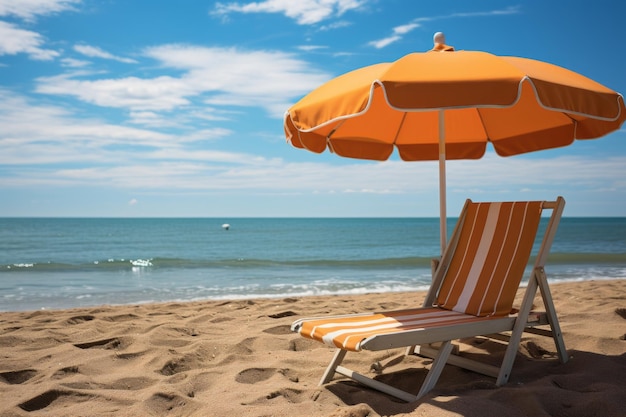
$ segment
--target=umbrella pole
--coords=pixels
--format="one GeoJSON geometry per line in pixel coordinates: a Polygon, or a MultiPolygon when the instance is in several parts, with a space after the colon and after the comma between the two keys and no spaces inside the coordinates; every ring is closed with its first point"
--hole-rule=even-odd
{"type": "Polygon", "coordinates": [[[446,246],[447,234],[446,225],[447,221],[446,206],[446,167],[445,163],[446,159],[445,142],[445,129],[444,110],[439,110],[438,114],[439,128],[439,182],[440,188],[439,192],[440,198],[440,234],[441,254],[443,255],[446,246]]]}

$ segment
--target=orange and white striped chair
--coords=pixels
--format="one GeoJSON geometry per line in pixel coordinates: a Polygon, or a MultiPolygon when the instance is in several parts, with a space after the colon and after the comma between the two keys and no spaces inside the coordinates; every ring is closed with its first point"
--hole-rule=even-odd
{"type": "Polygon", "coordinates": [[[565,203],[564,198],[560,197],[555,201],[506,202],[478,203],[467,200],[449,242],[435,271],[432,285],[421,308],[397,311],[314,318],[299,319],[293,323],[292,329],[301,335],[336,347],[337,351],[321,380],[320,385],[330,382],[336,372],[366,385],[406,401],[415,401],[434,387],[446,362],[497,378],[496,385],[507,383],[523,332],[535,325],[550,324],[551,330],[542,332],[553,336],[561,362],[566,362],[568,358],[548,284],[544,267],[565,203]],[[370,350],[375,351],[406,347],[408,354],[416,353],[434,358],[431,368],[417,393],[408,393],[353,371],[340,365],[348,351],[370,350]],[[510,332],[508,346],[500,367],[485,364],[460,356],[451,354],[453,340],[470,337],[510,332]],[[526,289],[522,303],[516,314],[513,310],[513,302],[529,261],[544,210],[552,210],[526,289]],[[529,319],[533,302],[539,287],[546,312],[540,316],[545,320],[540,322],[529,319]],[[441,346],[436,350],[430,345],[441,341],[441,346]]]}

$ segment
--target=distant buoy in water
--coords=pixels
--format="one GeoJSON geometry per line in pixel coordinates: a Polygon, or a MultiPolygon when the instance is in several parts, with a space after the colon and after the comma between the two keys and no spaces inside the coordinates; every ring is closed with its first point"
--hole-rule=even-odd
{"type": "Polygon", "coordinates": [[[231,225],[226,223],[222,225],[222,228],[225,230],[229,230],[230,226],[231,225]]]}

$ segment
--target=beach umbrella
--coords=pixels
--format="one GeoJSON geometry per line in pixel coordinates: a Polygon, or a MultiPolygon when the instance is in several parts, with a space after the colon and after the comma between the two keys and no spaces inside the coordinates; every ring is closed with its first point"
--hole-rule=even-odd
{"type": "Polygon", "coordinates": [[[481,159],[489,141],[499,156],[509,156],[570,145],[576,139],[594,139],[617,130],[626,119],[626,109],[622,95],[580,74],[546,62],[513,56],[498,56],[482,51],[458,51],[446,44],[444,35],[439,32],[434,36],[435,46],[431,51],[406,55],[393,62],[377,64],[354,70],[331,80],[312,91],[286,111],[283,128],[290,145],[317,153],[327,150],[343,157],[382,161],[388,159],[395,149],[403,161],[439,160],[440,186],[440,231],[442,252],[446,244],[446,195],[445,160],[481,159]]]}

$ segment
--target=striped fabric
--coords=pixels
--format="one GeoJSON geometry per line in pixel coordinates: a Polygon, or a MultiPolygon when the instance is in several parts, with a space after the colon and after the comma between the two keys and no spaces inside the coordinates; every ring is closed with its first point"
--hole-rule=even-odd
{"type": "Polygon", "coordinates": [[[463,226],[457,231],[458,242],[437,297],[435,307],[418,308],[409,310],[338,317],[303,319],[293,322],[292,329],[301,335],[345,350],[360,351],[363,341],[373,336],[392,333],[497,319],[510,313],[515,296],[529,258],[536,235],[542,211],[542,202],[478,203],[467,202],[463,226]]]}
{"type": "Polygon", "coordinates": [[[529,202],[485,203],[469,203],[457,246],[436,300],[436,304],[445,309],[478,316],[503,316],[510,313],[515,295],[529,259],[540,221],[543,202],[529,202]]]}
{"type": "Polygon", "coordinates": [[[478,317],[433,307],[373,314],[343,317],[312,319],[305,319],[294,323],[293,328],[298,331],[300,335],[309,338],[343,349],[353,351],[360,351],[362,342],[369,337],[377,335],[411,330],[424,329],[445,325],[460,324],[479,321],[490,320],[490,317],[478,317]]]}

